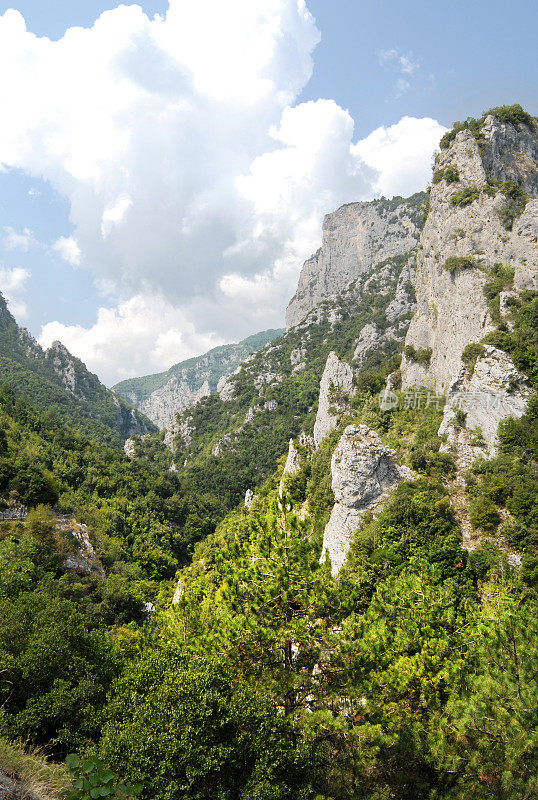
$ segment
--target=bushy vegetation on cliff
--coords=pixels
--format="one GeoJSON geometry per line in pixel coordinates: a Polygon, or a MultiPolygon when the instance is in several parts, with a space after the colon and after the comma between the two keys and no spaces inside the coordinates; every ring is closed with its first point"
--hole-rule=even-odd
{"type": "MultiPolygon", "coordinates": [[[[51,514],[41,506],[23,523],[3,523],[0,539],[0,617],[3,633],[0,649],[0,734],[45,746],[59,758],[70,750],[96,755],[129,783],[140,784],[143,800],[193,799],[253,800],[421,798],[512,798],[534,786],[537,753],[534,741],[536,694],[536,599],[530,582],[510,569],[492,544],[466,554],[442,481],[455,469],[450,457],[439,452],[438,428],[442,411],[436,407],[380,409],[377,395],[384,373],[365,373],[348,419],[371,424],[417,474],[417,480],[402,484],[378,518],[366,521],[339,576],[320,563],[321,534],[333,501],[330,485],[330,458],[340,433],[336,430],[279,495],[277,473],[260,488],[251,509],[237,508],[196,545],[193,561],[180,571],[176,605],[170,607],[169,582],[185,553],[179,508],[194,501],[174,473],[162,474],[149,461],[132,461],[64,429],[51,431],[42,415],[5,391],[2,396],[3,460],[13,466],[20,443],[42,470],[48,469],[62,509],[74,508],[79,518],[93,525],[94,541],[104,569],[78,575],[63,565],[67,544],[57,534],[51,514]],[[156,602],[156,614],[146,617],[143,602],[156,602]]],[[[197,519],[213,524],[218,507],[192,509],[197,519]]]]}

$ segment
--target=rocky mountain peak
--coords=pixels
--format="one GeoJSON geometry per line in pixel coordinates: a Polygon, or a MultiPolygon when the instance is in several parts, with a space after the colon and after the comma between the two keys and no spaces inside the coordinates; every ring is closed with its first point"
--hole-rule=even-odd
{"type": "Polygon", "coordinates": [[[383,198],[369,202],[359,202],[346,204],[324,218],[322,247],[302,266],[297,291],[287,307],[286,324],[288,329],[300,323],[314,308],[326,299],[333,299],[356,279],[373,271],[376,265],[388,259],[408,253],[416,248],[422,225],[421,206],[425,198],[424,193],[418,193],[407,199],[396,197],[391,200],[383,198]]]}
{"type": "Polygon", "coordinates": [[[418,248],[415,283],[417,310],[408,331],[402,368],[403,388],[423,383],[427,379],[441,391],[447,391],[460,372],[462,351],[470,343],[479,341],[494,327],[484,290],[496,265],[501,264],[514,272],[513,287],[517,290],[538,286],[538,170],[538,132],[535,123],[511,123],[491,113],[465,127],[455,128],[441,141],[442,149],[436,160],[429,202],[429,210],[418,248]]]}

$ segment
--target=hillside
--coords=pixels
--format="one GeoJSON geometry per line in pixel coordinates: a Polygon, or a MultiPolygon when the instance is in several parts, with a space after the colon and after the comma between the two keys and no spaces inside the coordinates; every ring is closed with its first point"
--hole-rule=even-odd
{"type": "Polygon", "coordinates": [[[176,414],[193,405],[202,398],[216,392],[224,380],[231,375],[248,356],[282,334],[282,330],[268,330],[248,337],[237,344],[226,345],[215,348],[203,355],[178,363],[165,372],[124,380],[113,387],[115,392],[126,399],[160,428],[168,427],[176,414]]]}
{"type": "MultiPolygon", "coordinates": [[[[320,381],[328,354],[334,350],[363,372],[366,383],[370,371],[397,357],[414,309],[414,278],[415,250],[371,264],[342,291],[319,303],[302,322],[249,358],[223,386],[218,394],[202,399],[194,408],[184,411],[172,425],[167,439],[173,446],[176,465],[209,491],[217,491],[221,486],[231,508],[241,499],[247,488],[265,480],[272,472],[277,459],[284,451],[290,438],[297,436],[301,430],[311,430],[314,421],[320,381]]],[[[349,231],[345,230],[338,246],[344,248],[349,231]]],[[[399,242],[403,233],[396,228],[391,233],[399,242]]]]}
{"type": "Polygon", "coordinates": [[[121,445],[126,438],[135,434],[143,434],[155,430],[151,422],[123,399],[105,387],[94,374],[90,373],[82,362],[76,358],[59,342],[54,342],[48,350],[44,351],[25,329],[18,326],[8,309],[4,299],[0,293],[0,383],[6,383],[16,392],[32,398],[32,402],[37,408],[87,434],[95,436],[101,441],[121,445]]]}
{"type": "MultiPolygon", "coordinates": [[[[40,748],[69,767],[75,800],[93,796],[148,800],[526,800],[538,796],[538,294],[536,167],[538,122],[515,105],[458,124],[443,138],[416,248],[365,265],[357,254],[353,279],[316,303],[300,322],[247,358],[214,394],[181,413],[167,431],[132,438],[129,458],[33,408],[31,398],[0,388],[0,626],[0,738],[40,748]],[[81,567],[78,530],[85,533],[94,556],[81,567]]],[[[346,225],[329,245],[350,259],[355,233],[346,225]]],[[[403,238],[391,221],[390,237],[403,238]]]]}

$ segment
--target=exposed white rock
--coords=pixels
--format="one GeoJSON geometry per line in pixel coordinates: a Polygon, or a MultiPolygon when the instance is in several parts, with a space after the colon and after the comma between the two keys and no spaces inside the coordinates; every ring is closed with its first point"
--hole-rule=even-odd
{"type": "MultiPolygon", "coordinates": [[[[279,493],[281,497],[285,488],[287,477],[296,474],[301,468],[303,460],[300,452],[297,448],[293,439],[290,438],[287,458],[285,463],[279,488],[279,493]]],[[[305,453],[304,457],[309,460],[312,454],[316,449],[316,445],[313,438],[302,432],[297,443],[304,449],[305,453]]]]}
{"type": "Polygon", "coordinates": [[[314,428],[314,440],[316,445],[320,444],[327,434],[338,426],[339,420],[348,407],[348,402],[354,391],[353,378],[353,372],[349,364],[339,359],[335,352],[330,351],[321,380],[318,407],[314,428]]]}
{"type": "Polygon", "coordinates": [[[234,386],[232,381],[228,378],[219,380],[217,390],[219,394],[222,401],[227,402],[232,401],[234,394],[234,386]]]}
{"type": "Polygon", "coordinates": [[[252,490],[247,488],[244,501],[244,507],[248,509],[248,507],[249,509],[254,501],[255,497],[255,496],[252,490]]]}
{"type": "Polygon", "coordinates": [[[76,549],[65,557],[63,564],[64,569],[70,569],[83,574],[89,574],[96,567],[102,573],[102,566],[98,565],[95,551],[90,539],[89,531],[86,525],[78,522],[75,519],[66,517],[59,517],[57,525],[58,530],[64,531],[71,535],[75,541],[76,545],[76,549]]]}
{"type": "Polygon", "coordinates": [[[73,357],[67,349],[61,342],[56,340],[52,344],[46,354],[51,361],[55,372],[60,378],[65,388],[72,394],[79,397],[80,399],[84,399],[84,395],[78,388],[75,367],[75,363],[73,357]]]}
{"type": "Polygon", "coordinates": [[[483,437],[488,455],[494,455],[496,451],[498,426],[500,422],[508,417],[521,417],[525,412],[530,394],[530,390],[525,377],[517,369],[508,355],[492,346],[484,346],[485,353],[477,361],[470,379],[462,368],[458,379],[451,388],[445,408],[443,421],[439,430],[439,435],[449,434],[452,439],[456,435],[455,410],[459,407],[466,415],[465,426],[472,431],[478,429],[483,437]]]}
{"type": "Polygon", "coordinates": [[[415,277],[415,266],[416,260],[413,255],[408,260],[401,272],[397,284],[395,297],[388,306],[385,312],[385,316],[388,321],[392,323],[404,316],[414,313],[416,309],[416,304],[412,298],[413,294],[409,287],[414,285],[415,277]]]}
{"type": "Polygon", "coordinates": [[[173,420],[176,414],[194,405],[203,398],[212,394],[207,378],[197,389],[192,389],[187,381],[174,376],[163,386],[157,389],[145,400],[138,404],[138,408],[161,429],[168,427],[173,420]]]}
{"type": "Polygon", "coordinates": [[[353,357],[354,362],[358,362],[358,366],[362,365],[368,352],[375,346],[377,345],[382,335],[382,331],[374,323],[368,323],[361,330],[358,338],[356,341],[356,346],[353,357]]]}
{"type": "Polygon", "coordinates": [[[285,379],[285,375],[274,373],[270,371],[262,372],[256,376],[254,381],[254,385],[256,389],[260,389],[264,385],[273,385],[281,382],[285,379]]]}
{"type": "Polygon", "coordinates": [[[132,437],[125,440],[124,445],[124,452],[129,458],[133,458],[135,454],[135,441],[132,437]]]}
{"type": "MultiPolygon", "coordinates": [[[[355,280],[378,264],[391,257],[402,255],[414,249],[417,245],[420,232],[420,217],[417,213],[416,197],[397,204],[388,204],[384,201],[362,202],[351,203],[326,216],[323,225],[323,245],[303,266],[299,280],[298,288],[287,309],[286,322],[288,328],[298,325],[313,309],[325,300],[334,298],[355,280]]],[[[338,316],[338,311],[334,309],[330,313],[338,316]]]]}
{"type": "Polygon", "coordinates": [[[351,543],[354,531],[358,528],[365,513],[376,510],[401,480],[414,477],[412,470],[396,465],[394,451],[384,446],[378,434],[365,425],[350,425],[345,429],[335,450],[331,461],[332,487],[335,497],[335,504],[324,532],[323,546],[321,560],[331,559],[332,574],[337,574],[344,563],[351,543]]]}
{"type": "Polygon", "coordinates": [[[170,450],[174,451],[176,437],[180,437],[183,447],[188,448],[192,441],[192,437],[195,431],[192,417],[188,416],[179,423],[177,416],[170,426],[166,429],[164,437],[164,443],[170,450]]]}
{"type": "Polygon", "coordinates": [[[219,457],[229,446],[233,441],[230,435],[226,434],[220,439],[212,451],[212,455],[215,457],[219,457]]]}
{"type": "Polygon", "coordinates": [[[287,459],[285,464],[283,473],[283,477],[287,475],[292,475],[296,473],[301,469],[301,463],[300,456],[299,452],[295,446],[293,439],[290,439],[287,459]]]}
{"type": "Polygon", "coordinates": [[[271,412],[274,411],[278,408],[278,404],[276,400],[272,399],[270,400],[265,402],[264,405],[264,410],[271,412]]]}
{"type": "Polygon", "coordinates": [[[290,354],[290,362],[294,367],[303,361],[306,355],[306,348],[302,347],[298,348],[292,350],[290,354]]]}
{"type": "Polygon", "coordinates": [[[245,417],[244,424],[247,424],[253,421],[255,416],[255,412],[260,411],[259,406],[255,406],[253,407],[249,407],[249,408],[245,417]]]}
{"type": "Polygon", "coordinates": [[[489,116],[483,128],[485,140],[482,154],[476,139],[469,130],[460,131],[448,149],[441,151],[435,168],[457,167],[460,181],[452,184],[442,180],[432,186],[430,197],[430,211],[420,239],[415,282],[417,311],[411,322],[405,344],[418,349],[432,348],[432,356],[428,369],[404,357],[401,368],[404,389],[424,382],[427,377],[434,382],[438,391],[446,392],[460,373],[462,351],[469,343],[480,341],[493,327],[483,289],[488,277],[486,270],[499,263],[512,266],[515,272],[514,287],[518,289],[538,287],[538,201],[532,199],[509,232],[503,225],[500,214],[507,201],[500,191],[493,197],[483,190],[488,178],[517,180],[533,198],[538,197],[538,135],[523,126],[520,131],[489,116]],[[479,198],[463,206],[453,206],[451,199],[455,192],[472,187],[478,187],[479,198]],[[450,256],[473,258],[479,267],[458,268],[451,272],[443,265],[450,256]]]}

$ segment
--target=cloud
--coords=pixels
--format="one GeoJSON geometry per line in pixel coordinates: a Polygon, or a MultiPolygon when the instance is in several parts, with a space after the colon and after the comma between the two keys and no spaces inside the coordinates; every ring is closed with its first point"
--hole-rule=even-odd
{"type": "Polygon", "coordinates": [[[72,237],[61,237],[54,242],[52,249],[59,254],[62,259],[75,268],[80,265],[82,256],[81,251],[75,238],[71,236],[72,237]]]}
{"type": "MultiPolygon", "coordinates": [[[[413,191],[425,186],[432,153],[431,120],[415,120],[416,148],[427,143],[427,150],[410,156],[408,165],[401,166],[391,152],[407,153],[412,143],[391,135],[376,157],[368,143],[353,143],[353,118],[330,98],[298,104],[297,99],[313,73],[313,52],[321,37],[304,0],[200,0],[196,3],[171,0],[166,14],[149,19],[138,5],[121,5],[102,14],[91,28],[71,28],[56,42],[29,33],[21,13],[9,9],[0,18],[0,105],[4,114],[0,131],[0,167],[12,167],[49,182],[70,201],[73,235],[59,239],[52,247],[71,265],[88,269],[108,294],[126,298],[163,297],[178,315],[171,330],[194,326],[199,342],[240,338],[258,328],[279,325],[303,260],[320,245],[322,216],[344,202],[371,198],[381,191],[389,195],[405,184],[413,191]],[[398,167],[393,182],[381,156],[398,167]]],[[[114,354],[106,351],[106,342],[92,326],[93,341],[80,330],[53,323],[70,340],[78,356],[90,351],[94,368],[110,376],[114,354]],[[87,342],[100,341],[92,351],[87,342]]],[[[173,338],[158,321],[155,337],[142,339],[137,362],[146,371],[159,368],[173,338]]],[[[393,59],[404,81],[418,68],[411,55],[394,53],[393,59]]],[[[119,320],[136,307],[118,304],[107,311],[119,320]]],[[[109,317],[100,308],[95,325],[108,329],[109,317]]],[[[124,370],[127,357],[117,355],[117,370],[124,370]]]]}
{"type": "Polygon", "coordinates": [[[26,317],[28,313],[27,304],[21,299],[20,295],[24,293],[26,288],[26,281],[31,277],[31,273],[27,270],[19,267],[11,268],[0,265],[0,290],[8,303],[11,313],[18,319],[26,317]]]}
{"type": "Polygon", "coordinates": [[[427,186],[431,177],[431,161],[425,159],[426,152],[432,155],[446,129],[435,120],[430,118],[416,118],[404,116],[398,123],[391,126],[378,128],[352,148],[355,155],[376,172],[376,178],[373,184],[374,192],[388,197],[397,194],[405,197],[427,186]]]}
{"type": "Polygon", "coordinates": [[[11,226],[7,226],[4,228],[5,236],[4,243],[7,250],[20,250],[23,252],[27,252],[31,249],[36,248],[42,248],[44,245],[36,239],[32,231],[25,227],[22,233],[17,233],[11,226]]]}
{"type": "Polygon", "coordinates": [[[47,349],[55,339],[62,341],[68,349],[82,359],[90,369],[98,372],[102,380],[110,385],[121,379],[143,374],[147,368],[148,360],[154,371],[165,370],[172,364],[186,359],[224,343],[223,339],[211,334],[199,334],[183,313],[171,305],[161,295],[141,294],[119,304],[116,308],[102,308],[98,310],[96,323],[88,329],[78,325],[65,325],[58,322],[50,322],[43,327],[39,341],[47,349]]]}
{"type": "Polygon", "coordinates": [[[418,72],[420,68],[420,62],[416,60],[411,52],[404,54],[400,53],[396,48],[375,51],[379,62],[382,66],[392,69],[401,75],[407,76],[406,78],[398,77],[394,84],[394,96],[397,99],[407,92],[411,85],[410,78],[418,72]]]}

